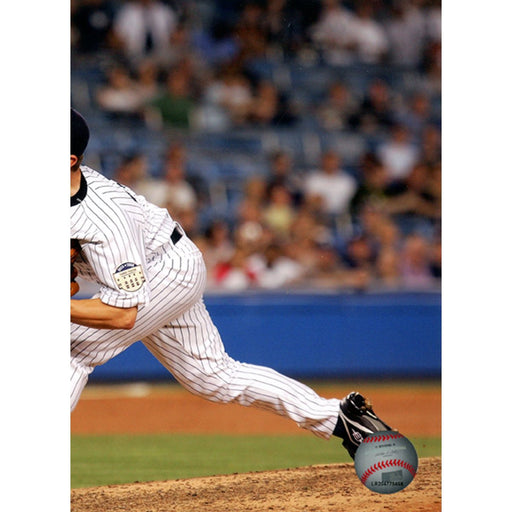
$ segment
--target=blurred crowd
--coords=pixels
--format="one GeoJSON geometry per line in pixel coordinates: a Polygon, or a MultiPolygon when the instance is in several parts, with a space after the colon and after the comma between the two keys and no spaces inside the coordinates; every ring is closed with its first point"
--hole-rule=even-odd
{"type": "Polygon", "coordinates": [[[212,197],[199,172],[194,169],[186,143],[170,139],[158,173],[151,173],[147,154],[128,154],[116,168],[113,177],[171,212],[203,251],[209,272],[209,288],[232,291],[300,287],[359,290],[376,289],[436,289],[441,280],[441,124],[436,105],[441,93],[441,6],[438,0],[297,0],[223,1],[105,0],[73,0],[72,5],[72,59],[97,62],[105,78],[93,97],[96,108],[110,119],[140,123],[154,130],[207,130],[224,131],[300,125],[306,121],[323,131],[382,135],[377,145],[365,151],[355,166],[345,166],[344,155],[332,148],[321,152],[317,164],[306,169],[291,151],[279,150],[267,155],[267,172],[247,176],[240,199],[230,217],[210,218],[205,226],[200,212],[211,205],[212,197]],[[270,58],[280,61],[320,62],[325,66],[384,66],[413,70],[419,78],[407,93],[397,91],[383,78],[374,78],[365,91],[356,90],[341,79],[326,83],[322,96],[310,103],[254,71],[253,61],[270,58]]]}

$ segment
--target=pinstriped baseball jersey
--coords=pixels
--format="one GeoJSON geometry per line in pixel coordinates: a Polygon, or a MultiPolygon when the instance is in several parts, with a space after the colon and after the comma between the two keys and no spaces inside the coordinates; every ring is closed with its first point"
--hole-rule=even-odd
{"type": "Polygon", "coordinates": [[[129,189],[108,179],[86,166],[81,166],[82,178],[79,190],[71,199],[71,237],[79,240],[82,251],[76,267],[80,276],[99,285],[98,297],[107,304],[119,307],[138,307],[135,326],[129,330],[97,329],[71,323],[71,410],[75,407],[94,367],[103,364],[139,340],[174,376],[186,389],[206,399],[217,402],[233,402],[270,411],[293,420],[300,426],[323,438],[329,438],[337,422],[340,400],[321,398],[312,389],[269,368],[235,361],[226,353],[219,333],[205,307],[202,297],[206,281],[206,269],[200,252],[166,210],[152,205],[129,189]]]}

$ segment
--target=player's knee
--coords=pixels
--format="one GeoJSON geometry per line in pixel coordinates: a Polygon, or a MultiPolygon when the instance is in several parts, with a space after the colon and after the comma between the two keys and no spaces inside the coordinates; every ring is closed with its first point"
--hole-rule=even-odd
{"type": "Polygon", "coordinates": [[[228,360],[216,366],[209,366],[208,370],[203,369],[199,378],[193,380],[187,387],[194,393],[210,401],[220,403],[226,403],[235,402],[240,394],[240,390],[234,385],[232,376],[235,372],[233,366],[239,364],[236,361],[228,360]]]}

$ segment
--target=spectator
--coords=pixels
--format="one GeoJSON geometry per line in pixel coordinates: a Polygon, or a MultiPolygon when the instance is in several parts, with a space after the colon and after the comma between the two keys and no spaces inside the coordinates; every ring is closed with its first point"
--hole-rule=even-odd
{"type": "Polygon", "coordinates": [[[255,286],[258,271],[263,265],[263,253],[266,247],[273,241],[274,235],[265,225],[263,218],[263,211],[265,192],[265,185],[264,181],[255,176],[247,184],[244,198],[239,206],[234,233],[235,252],[231,261],[224,268],[229,270],[228,275],[232,275],[236,283],[245,282],[246,286],[255,286]]]}
{"type": "Polygon", "coordinates": [[[192,84],[188,70],[180,66],[170,71],[167,76],[166,81],[166,87],[163,93],[150,102],[147,109],[146,116],[149,124],[155,127],[189,129],[192,114],[194,110],[195,104],[191,91],[192,84]]]}
{"type": "Polygon", "coordinates": [[[350,90],[342,81],[335,81],[328,86],[328,92],[327,97],[316,109],[316,116],[321,127],[326,130],[343,130],[349,128],[349,121],[356,111],[358,107],[357,103],[350,90]]]}
{"type": "Polygon", "coordinates": [[[234,253],[235,247],[231,238],[228,223],[222,220],[214,220],[208,227],[205,232],[202,247],[205,263],[209,272],[207,273],[213,275],[213,270],[219,265],[223,265],[229,262],[234,253]]]}
{"type": "Polygon", "coordinates": [[[245,125],[249,115],[253,98],[249,80],[236,68],[231,66],[227,68],[220,68],[215,79],[205,88],[204,95],[205,101],[209,104],[219,108],[226,113],[231,125],[235,127],[245,125]]]}
{"type": "Polygon", "coordinates": [[[137,66],[136,73],[136,81],[135,85],[141,104],[145,106],[148,104],[160,94],[160,85],[158,79],[158,67],[151,61],[143,61],[137,66]]]}
{"type": "Polygon", "coordinates": [[[423,75],[422,75],[425,86],[430,93],[440,95],[442,91],[442,53],[441,42],[437,42],[433,41],[428,44],[425,53],[423,65],[425,71],[423,75]]]}
{"type": "Polygon", "coordinates": [[[234,235],[235,246],[244,248],[250,254],[258,252],[272,239],[272,235],[265,227],[263,217],[263,206],[261,202],[251,197],[245,197],[239,206],[234,235]]]}
{"type": "Polygon", "coordinates": [[[353,21],[353,35],[355,50],[355,54],[359,62],[370,64],[377,64],[382,62],[387,54],[389,46],[386,33],[384,29],[374,16],[374,8],[370,2],[358,2],[356,5],[356,15],[353,21]]]}
{"type": "Polygon", "coordinates": [[[193,240],[194,240],[201,236],[201,229],[199,220],[198,207],[186,207],[188,208],[175,209],[173,210],[174,214],[174,219],[179,223],[187,233],[187,236],[193,240]]]}
{"type": "Polygon", "coordinates": [[[381,204],[376,202],[369,201],[362,204],[359,214],[359,222],[356,232],[365,236],[371,243],[373,248],[377,251],[382,245],[383,231],[384,233],[386,223],[390,222],[390,217],[383,209],[381,204]]]}
{"type": "Polygon", "coordinates": [[[322,242],[316,244],[316,257],[315,264],[311,273],[311,282],[322,287],[347,288],[358,290],[362,290],[368,288],[371,284],[373,277],[373,272],[371,262],[366,261],[367,257],[364,245],[366,243],[362,237],[354,237],[347,246],[347,251],[340,257],[334,246],[328,243],[322,242]]]}
{"type": "Polygon", "coordinates": [[[360,223],[358,231],[365,239],[371,251],[373,272],[372,279],[376,280],[381,279],[385,280],[387,285],[398,284],[399,278],[399,268],[396,266],[400,259],[400,246],[402,239],[402,233],[397,225],[390,216],[384,212],[380,203],[373,203],[369,202],[363,205],[360,214],[360,223]]]}
{"type": "Polygon", "coordinates": [[[166,62],[167,54],[171,49],[171,36],[177,26],[177,16],[168,3],[158,0],[129,0],[122,4],[114,19],[114,32],[119,41],[124,54],[133,65],[141,60],[150,58],[157,62],[166,62]]]}
{"type": "Polygon", "coordinates": [[[305,282],[310,286],[317,288],[323,289],[342,288],[346,286],[350,286],[349,272],[344,267],[338,253],[332,245],[325,243],[317,243],[313,246],[315,249],[315,260],[313,268],[310,271],[305,282]]]}
{"type": "Polygon", "coordinates": [[[431,273],[429,247],[427,240],[419,234],[415,233],[406,237],[401,255],[401,280],[404,287],[411,289],[418,289],[431,288],[435,283],[435,279],[431,273]]]}
{"type": "Polygon", "coordinates": [[[279,55],[283,52],[286,54],[293,54],[299,49],[303,37],[300,13],[301,8],[296,8],[296,2],[291,2],[287,0],[267,0],[263,17],[263,26],[266,40],[269,48],[279,55]]]}
{"type": "Polygon", "coordinates": [[[191,61],[191,67],[201,68],[203,64],[198,57],[196,50],[192,42],[193,37],[188,26],[185,22],[178,22],[175,27],[170,36],[169,48],[157,61],[163,69],[173,68],[180,65],[184,61],[191,61]]]}
{"type": "Polygon", "coordinates": [[[165,166],[164,184],[165,202],[166,207],[171,211],[177,210],[182,211],[189,211],[195,209],[198,203],[197,193],[187,179],[185,148],[179,144],[175,144],[170,147],[167,156],[165,166]]]}
{"type": "Polygon", "coordinates": [[[146,196],[149,201],[161,207],[168,208],[173,216],[179,211],[187,211],[196,207],[198,203],[197,193],[192,186],[187,180],[185,149],[181,144],[177,143],[170,147],[165,159],[162,179],[154,181],[150,186],[146,187],[146,196]]]}
{"type": "Polygon", "coordinates": [[[240,47],[239,62],[244,63],[251,59],[264,56],[267,46],[263,15],[263,8],[256,0],[250,0],[243,3],[241,12],[238,17],[234,31],[236,39],[240,47]]]}
{"type": "Polygon", "coordinates": [[[295,215],[295,211],[293,206],[292,197],[287,188],[281,185],[274,185],[269,192],[269,202],[265,206],[263,212],[263,219],[268,227],[281,239],[289,239],[290,231],[295,215]]]}
{"type": "Polygon", "coordinates": [[[425,44],[425,26],[424,19],[419,9],[411,3],[402,0],[393,3],[391,15],[385,22],[385,26],[390,44],[390,62],[395,65],[408,66],[415,68],[419,67],[422,61],[425,44]]]}
{"type": "Polygon", "coordinates": [[[208,65],[214,69],[219,69],[223,68],[236,60],[240,51],[239,44],[234,34],[234,29],[231,23],[227,20],[221,18],[214,21],[210,30],[205,29],[193,31],[192,36],[192,43],[195,51],[200,59],[204,60],[208,65]]]}
{"type": "Polygon", "coordinates": [[[270,80],[260,80],[257,85],[252,101],[248,117],[249,123],[259,126],[273,125],[278,126],[284,126],[293,124],[297,118],[286,98],[270,80]]]}
{"type": "Polygon", "coordinates": [[[325,55],[327,62],[332,65],[344,65],[351,64],[354,60],[355,37],[354,30],[354,15],[347,9],[341,6],[340,0],[323,0],[321,13],[317,22],[311,26],[311,38],[314,42],[325,55]]]}
{"type": "Polygon", "coordinates": [[[312,28],[319,20],[323,9],[323,0],[289,0],[286,8],[287,12],[287,17],[289,12],[294,13],[291,15],[292,23],[296,20],[296,25],[291,27],[297,36],[299,46],[298,51],[306,49],[309,45],[312,28]]]}
{"type": "Polygon", "coordinates": [[[410,134],[408,130],[404,125],[396,124],[391,131],[391,139],[381,144],[376,151],[380,162],[385,166],[389,182],[406,179],[419,159],[419,150],[410,140],[410,134]]]}
{"type": "Polygon", "coordinates": [[[431,197],[433,202],[437,207],[437,213],[435,217],[440,224],[442,201],[442,168],[441,161],[438,161],[437,163],[431,166],[428,166],[429,172],[428,181],[426,186],[426,190],[431,197]]]}
{"type": "Polygon", "coordinates": [[[281,49],[287,32],[286,28],[291,22],[291,21],[286,12],[287,0],[268,0],[264,8],[262,23],[266,37],[267,42],[281,49]]]}
{"type": "Polygon", "coordinates": [[[409,100],[407,105],[402,114],[399,118],[399,122],[406,127],[415,141],[419,142],[425,129],[432,120],[432,112],[430,99],[426,93],[418,91],[416,91],[409,100]]]}
{"type": "Polygon", "coordinates": [[[430,271],[433,277],[440,283],[442,272],[441,274],[442,264],[442,244],[441,235],[439,231],[434,237],[434,239],[430,247],[430,253],[429,257],[430,265],[430,271]]]}
{"type": "Polygon", "coordinates": [[[214,270],[214,286],[226,290],[237,292],[246,290],[255,285],[257,277],[248,264],[248,251],[242,247],[236,247],[234,253],[228,261],[218,263],[214,270]]]}
{"type": "Polygon", "coordinates": [[[356,180],[341,167],[341,158],[334,150],[329,150],[322,155],[320,168],[311,172],[305,179],[304,190],[305,199],[322,213],[327,215],[334,227],[339,221],[345,220],[350,213],[350,204],[357,190],[358,185],[356,180]]]}
{"type": "Polygon", "coordinates": [[[411,232],[420,231],[426,235],[431,235],[436,222],[440,220],[441,212],[441,206],[440,197],[433,194],[431,188],[430,169],[422,163],[419,163],[414,166],[412,171],[406,179],[394,182],[388,189],[388,197],[385,202],[383,207],[388,214],[393,216],[406,234],[411,232]]]}
{"type": "Polygon", "coordinates": [[[344,261],[349,268],[365,271],[369,275],[371,275],[373,270],[374,264],[376,260],[376,253],[369,240],[365,235],[356,235],[349,240],[343,255],[344,261]]]}
{"type": "Polygon", "coordinates": [[[426,33],[428,40],[432,42],[439,43],[441,42],[442,30],[442,17],[441,0],[427,0],[425,7],[426,33]]]}
{"type": "Polygon", "coordinates": [[[383,79],[374,79],[371,83],[365,96],[358,109],[350,119],[350,127],[366,134],[372,134],[380,130],[386,130],[392,127],[395,120],[395,114],[393,104],[393,100],[390,88],[383,79]]]}
{"type": "Polygon", "coordinates": [[[114,171],[114,179],[120,183],[129,187],[136,193],[148,198],[149,197],[148,193],[158,182],[149,177],[147,156],[141,153],[138,153],[126,156],[114,171]]]}
{"type": "Polygon", "coordinates": [[[114,16],[114,9],[111,1],[105,0],[83,0],[74,10],[72,8],[71,19],[75,42],[74,46],[79,53],[91,55],[108,49],[112,46],[111,36],[111,32],[114,16]]]}
{"type": "Polygon", "coordinates": [[[264,205],[267,199],[267,193],[266,180],[262,176],[258,175],[253,175],[246,178],[244,186],[244,199],[248,202],[254,204],[258,209],[261,212],[264,205]]]}
{"type": "Polygon", "coordinates": [[[376,265],[376,277],[380,285],[385,288],[396,289],[401,286],[400,259],[399,253],[395,250],[389,247],[386,247],[381,250],[378,255],[376,265]]]}
{"type": "Polygon", "coordinates": [[[267,198],[271,189],[276,185],[285,187],[292,199],[293,206],[296,208],[302,203],[302,195],[303,181],[302,177],[294,167],[294,163],[291,154],[284,151],[279,150],[270,155],[270,172],[267,178],[267,198]]]}
{"type": "Polygon", "coordinates": [[[288,252],[305,268],[305,272],[309,275],[314,273],[318,263],[318,247],[321,245],[332,245],[332,237],[328,228],[319,221],[318,218],[305,208],[301,208],[296,214],[290,229],[290,239],[287,245],[288,252]]]}
{"type": "Polygon", "coordinates": [[[350,206],[351,215],[355,219],[357,219],[365,205],[370,204],[379,204],[387,197],[388,177],[385,168],[373,152],[366,152],[362,157],[359,166],[361,181],[356,192],[351,201],[350,206]]]}
{"type": "Polygon", "coordinates": [[[113,118],[117,119],[132,120],[142,120],[143,116],[143,102],[137,86],[126,67],[117,65],[107,72],[107,83],[99,88],[96,97],[97,103],[102,110],[113,118]]]}
{"type": "Polygon", "coordinates": [[[388,216],[381,216],[373,234],[376,245],[376,249],[375,276],[384,287],[391,288],[400,286],[400,244],[402,235],[397,225],[388,216]]]}
{"type": "Polygon", "coordinates": [[[286,255],[282,246],[274,243],[266,247],[263,254],[262,265],[256,272],[256,282],[259,287],[266,289],[275,289],[296,284],[303,278],[305,270],[300,263],[286,255]]]}
{"type": "Polygon", "coordinates": [[[376,252],[379,253],[384,250],[388,250],[396,252],[399,250],[401,241],[403,236],[397,224],[388,215],[384,214],[379,217],[378,223],[376,224],[372,234],[373,241],[376,248],[376,252]]]}
{"type": "Polygon", "coordinates": [[[441,162],[441,132],[436,126],[429,124],[424,128],[420,142],[420,159],[430,166],[434,166],[440,162],[441,162]]]}

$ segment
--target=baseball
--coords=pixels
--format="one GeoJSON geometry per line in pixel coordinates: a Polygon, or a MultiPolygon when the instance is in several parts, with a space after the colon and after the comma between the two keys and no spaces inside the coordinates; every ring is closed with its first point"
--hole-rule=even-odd
{"type": "Polygon", "coordinates": [[[402,490],[411,483],[415,476],[418,465],[418,457],[415,449],[411,442],[400,433],[392,431],[372,433],[362,441],[355,454],[354,462],[356,473],[363,484],[372,491],[383,494],[390,494],[402,490]]]}

